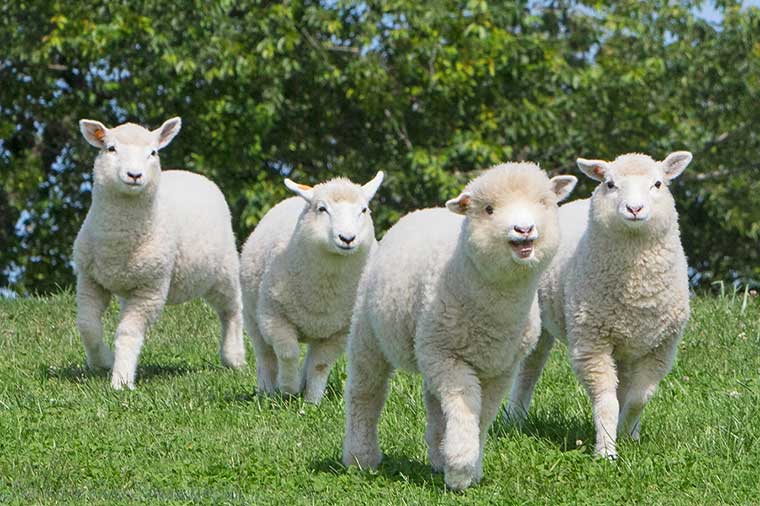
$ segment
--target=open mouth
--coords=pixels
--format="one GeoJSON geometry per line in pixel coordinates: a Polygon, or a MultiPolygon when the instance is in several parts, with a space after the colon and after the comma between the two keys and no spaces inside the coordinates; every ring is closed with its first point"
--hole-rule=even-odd
{"type": "Polygon", "coordinates": [[[530,239],[526,240],[521,240],[517,241],[515,240],[509,241],[510,246],[515,254],[522,259],[528,259],[533,254],[534,248],[534,240],[530,239]]]}

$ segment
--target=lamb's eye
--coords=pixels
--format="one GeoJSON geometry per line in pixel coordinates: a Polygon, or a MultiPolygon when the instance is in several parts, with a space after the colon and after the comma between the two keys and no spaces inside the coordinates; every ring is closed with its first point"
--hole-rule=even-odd
{"type": "Polygon", "coordinates": [[[367,210],[368,211],[367,207],[364,207],[361,211],[362,214],[366,214],[367,210]]]}
{"type": "Polygon", "coordinates": [[[655,188],[659,189],[660,187],[661,189],[662,183],[661,181],[660,181],[656,181],[654,184],[655,188]]]}
{"type": "Polygon", "coordinates": [[[318,210],[320,213],[324,213],[327,212],[327,208],[324,206],[320,206],[319,205],[318,210]]]}
{"type": "Polygon", "coordinates": [[[492,215],[494,211],[494,210],[493,206],[489,205],[488,204],[485,208],[485,212],[490,215],[492,215]]]}
{"type": "Polygon", "coordinates": [[[609,189],[614,189],[615,187],[615,185],[613,181],[607,181],[607,183],[606,184],[609,189]]]}
{"type": "Polygon", "coordinates": [[[155,150],[154,149],[151,153],[151,156],[155,156],[157,155],[157,151],[155,150]]]}
{"type": "Polygon", "coordinates": [[[112,152],[116,152],[116,150],[115,146],[112,145],[107,147],[107,151],[112,152]]]}

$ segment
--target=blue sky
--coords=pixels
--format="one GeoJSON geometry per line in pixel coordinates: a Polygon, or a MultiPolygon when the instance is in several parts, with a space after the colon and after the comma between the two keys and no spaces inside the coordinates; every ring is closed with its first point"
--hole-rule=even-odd
{"type": "MultiPolygon", "coordinates": [[[[712,2],[708,0],[698,12],[700,16],[707,20],[711,22],[719,22],[721,18],[719,13],[712,2]]],[[[744,0],[742,3],[744,7],[760,7],[760,0],[744,0]]]]}

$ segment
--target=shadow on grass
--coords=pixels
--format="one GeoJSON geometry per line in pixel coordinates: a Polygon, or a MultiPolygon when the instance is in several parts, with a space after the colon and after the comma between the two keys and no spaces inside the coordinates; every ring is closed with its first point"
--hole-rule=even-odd
{"type": "Polygon", "coordinates": [[[423,487],[435,489],[440,489],[444,487],[443,473],[434,473],[428,463],[412,460],[406,457],[392,454],[386,454],[377,470],[360,470],[352,466],[350,471],[343,465],[341,461],[334,458],[312,461],[310,467],[313,471],[336,475],[351,473],[370,481],[379,477],[392,481],[411,483],[423,487]]]}
{"type": "Polygon", "coordinates": [[[540,439],[550,441],[562,451],[574,451],[578,449],[578,440],[587,447],[593,448],[595,433],[591,419],[579,418],[557,410],[541,410],[531,413],[522,425],[517,426],[506,421],[501,415],[495,420],[490,430],[492,437],[498,438],[505,437],[515,433],[521,433],[536,439],[540,439]]]}
{"type": "MultiPolygon", "coordinates": [[[[261,393],[257,392],[257,387],[254,383],[248,392],[242,393],[239,392],[223,396],[222,399],[225,403],[236,404],[249,404],[253,403],[259,406],[268,406],[274,409],[282,409],[286,410],[291,409],[295,406],[299,406],[303,397],[302,394],[292,395],[285,395],[279,392],[275,392],[271,394],[261,393]]],[[[336,400],[340,401],[343,397],[343,385],[341,380],[331,375],[321,402],[324,403],[336,400]]]]}
{"type": "MultiPolygon", "coordinates": [[[[71,364],[63,366],[41,366],[41,375],[46,379],[55,379],[79,383],[85,382],[91,378],[109,378],[111,374],[110,369],[91,369],[83,365],[77,364],[71,364]]],[[[155,377],[173,377],[198,372],[198,368],[185,365],[170,365],[148,364],[148,365],[138,365],[137,376],[139,381],[148,380],[155,377]]]]}

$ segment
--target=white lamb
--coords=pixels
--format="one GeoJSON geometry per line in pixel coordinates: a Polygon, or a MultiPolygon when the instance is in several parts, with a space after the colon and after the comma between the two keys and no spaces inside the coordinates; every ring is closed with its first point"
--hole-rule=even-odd
{"type": "Polygon", "coordinates": [[[612,162],[578,159],[579,168],[590,177],[601,182],[590,199],[574,201],[560,208],[561,240],[560,251],[540,282],[539,295],[544,331],[536,348],[525,360],[510,396],[507,416],[518,422],[524,420],[536,384],[555,338],[566,339],[572,366],[591,397],[596,431],[596,454],[611,459],[616,458],[616,434],[628,433],[638,441],[640,415],[661,379],[670,371],[682,333],[689,317],[689,299],[687,263],[680,241],[678,218],[673,198],[668,188],[669,182],[680,174],[693,158],[689,152],[674,152],[660,162],[641,154],[624,154],[612,162]]]}
{"type": "Polygon", "coordinates": [[[239,261],[232,229],[230,213],[224,198],[217,186],[203,176],[183,171],[161,171],[158,152],[168,144],[180,130],[181,118],[172,118],[153,132],[130,122],[111,129],[97,121],[80,120],[80,129],[87,142],[101,150],[95,159],[93,177],[92,204],[74,244],[74,255],[77,277],[78,324],[89,367],[112,368],[112,387],[134,389],[138,358],[146,330],[159,316],[165,304],[175,304],[202,296],[217,312],[222,323],[221,358],[225,366],[240,367],[245,366],[245,350],[242,336],[239,261]],[[113,354],[103,341],[102,316],[113,293],[122,303],[113,354]]]}
{"type": "Polygon", "coordinates": [[[465,489],[482,477],[482,452],[486,434],[521,360],[537,341],[540,327],[536,290],[540,273],[548,266],[558,246],[557,202],[569,195],[577,180],[572,176],[558,176],[550,180],[534,163],[509,163],[494,167],[469,183],[460,196],[445,203],[448,209],[426,209],[409,214],[390,229],[371,258],[363,274],[352,321],[348,350],[348,378],[345,390],[346,430],[343,451],[343,464],[374,468],[382,459],[377,437],[378,420],[386,398],[388,381],[395,367],[423,374],[424,396],[428,419],[426,437],[432,469],[445,472],[445,482],[451,489],[465,489]]]}
{"type": "Polygon", "coordinates": [[[265,215],[244,245],[241,260],[241,281],[243,293],[245,327],[253,342],[256,356],[258,391],[272,394],[276,388],[288,395],[303,392],[306,402],[319,403],[323,396],[331,368],[344,349],[360,275],[368,258],[376,243],[373,224],[368,206],[383,180],[383,173],[379,172],[373,179],[362,187],[340,177],[312,187],[285,180],[286,186],[297,195],[278,204],[265,215]],[[300,352],[299,342],[308,342],[308,349],[300,379],[298,371],[300,352]]]}

